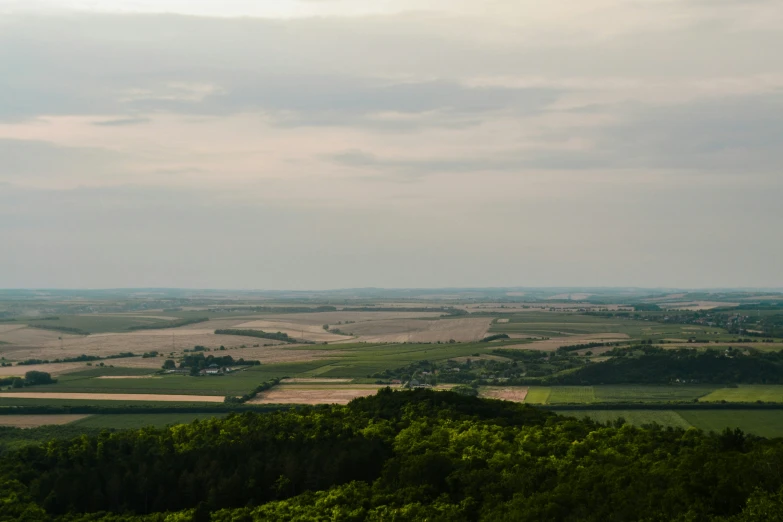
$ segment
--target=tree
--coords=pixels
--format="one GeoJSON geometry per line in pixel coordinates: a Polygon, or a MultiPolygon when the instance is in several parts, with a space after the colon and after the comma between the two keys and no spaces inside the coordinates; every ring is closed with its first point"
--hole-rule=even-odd
{"type": "Polygon", "coordinates": [[[51,384],[56,382],[49,373],[45,372],[35,371],[30,371],[25,374],[24,384],[28,386],[51,384]]]}
{"type": "Polygon", "coordinates": [[[164,369],[168,370],[172,370],[176,368],[176,364],[174,360],[170,359],[167,359],[164,363],[162,367],[164,369]]]}

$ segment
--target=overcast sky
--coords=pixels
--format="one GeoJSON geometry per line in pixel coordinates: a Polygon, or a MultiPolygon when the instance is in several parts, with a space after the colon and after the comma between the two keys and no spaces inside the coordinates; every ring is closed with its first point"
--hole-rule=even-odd
{"type": "Polygon", "coordinates": [[[550,286],[783,287],[783,0],[48,0],[0,0],[0,287],[199,287],[274,289],[317,289],[351,287],[550,286]]]}

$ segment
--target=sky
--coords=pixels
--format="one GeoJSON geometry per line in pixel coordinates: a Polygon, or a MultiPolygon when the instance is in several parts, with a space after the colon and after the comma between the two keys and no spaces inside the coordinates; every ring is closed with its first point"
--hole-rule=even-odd
{"type": "Polygon", "coordinates": [[[159,287],[263,289],[509,286],[783,287],[783,58],[783,0],[263,0],[0,0],[0,288],[80,288],[159,287]]]}

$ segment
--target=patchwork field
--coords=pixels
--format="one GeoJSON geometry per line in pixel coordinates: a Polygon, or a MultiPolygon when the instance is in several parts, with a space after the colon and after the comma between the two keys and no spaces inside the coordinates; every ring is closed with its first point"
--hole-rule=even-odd
{"type": "Polygon", "coordinates": [[[608,338],[608,334],[622,334],[630,338],[658,340],[671,337],[688,339],[693,336],[721,339],[727,332],[719,328],[702,326],[652,323],[648,321],[625,319],[612,319],[575,313],[534,311],[530,310],[508,315],[506,323],[495,322],[489,330],[493,333],[503,333],[523,337],[537,336],[555,338],[570,336],[597,334],[608,338]]]}
{"type": "MultiPolygon", "coordinates": [[[[103,357],[126,352],[130,352],[140,355],[146,352],[156,351],[165,354],[172,352],[180,352],[198,345],[213,348],[224,346],[229,347],[252,346],[256,344],[280,344],[278,341],[230,335],[215,335],[213,331],[203,330],[184,330],[176,329],[143,331],[139,332],[98,334],[80,337],[64,335],[58,332],[32,329],[24,329],[19,332],[37,332],[26,343],[16,342],[10,345],[0,346],[0,353],[8,360],[40,359],[45,360],[74,357],[81,355],[99,356],[103,357]],[[58,336],[63,336],[63,341],[58,340],[58,336]]],[[[124,360],[116,359],[111,364],[125,364],[124,360]]],[[[17,334],[17,331],[11,331],[9,335],[17,334]]]]}

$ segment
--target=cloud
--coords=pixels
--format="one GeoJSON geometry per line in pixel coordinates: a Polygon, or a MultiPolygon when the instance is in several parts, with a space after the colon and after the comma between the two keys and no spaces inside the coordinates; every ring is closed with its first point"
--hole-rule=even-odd
{"type": "MultiPolygon", "coordinates": [[[[266,18],[193,17],[170,14],[104,14],[58,11],[2,16],[0,29],[0,244],[14,246],[12,256],[0,256],[0,284],[34,284],[37,277],[52,277],[41,284],[300,287],[499,284],[701,284],[778,283],[781,246],[769,240],[783,224],[780,207],[783,70],[772,49],[783,46],[783,22],[774,2],[577,0],[470,2],[466,0],[388,1],[365,17],[361,1],[309,2],[328,16],[306,17],[307,10],[266,18]],[[743,235],[754,258],[722,248],[725,235],[743,235]],[[502,245],[502,255],[487,257],[485,245],[502,245]]],[[[258,15],[261,3],[245,2],[243,7],[258,15]]],[[[150,2],[142,10],[175,5],[150,2]]],[[[181,1],[173,11],[197,8],[181,1]]]]}
{"type": "Polygon", "coordinates": [[[97,121],[93,123],[93,125],[110,127],[117,126],[137,125],[150,122],[152,119],[145,117],[138,117],[134,118],[122,118],[109,120],[97,121]]]}

